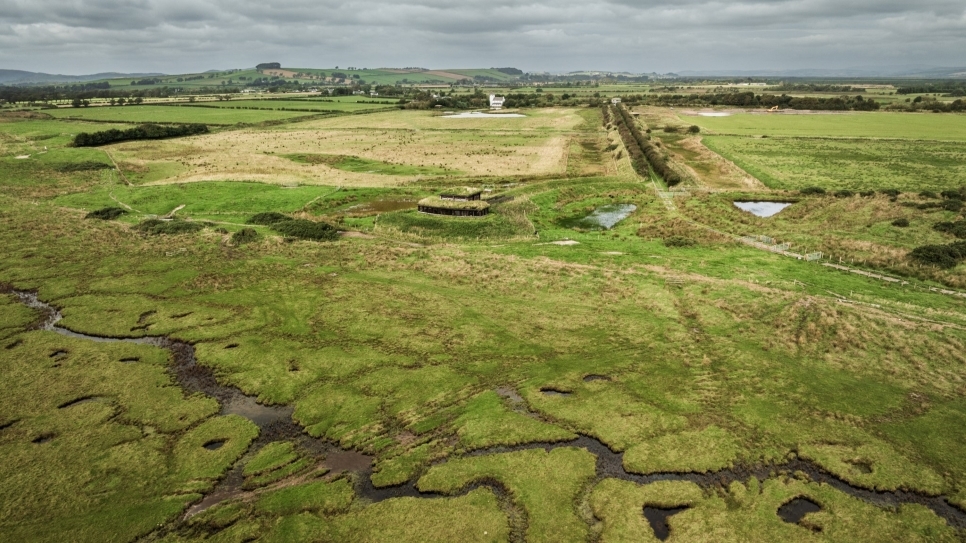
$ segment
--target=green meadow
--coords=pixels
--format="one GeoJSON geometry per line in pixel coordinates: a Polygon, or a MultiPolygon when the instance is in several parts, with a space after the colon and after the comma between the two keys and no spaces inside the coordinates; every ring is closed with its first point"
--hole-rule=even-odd
{"type": "MultiPolygon", "coordinates": [[[[942,196],[917,194],[959,187],[965,161],[954,115],[891,115],[701,118],[704,160],[731,161],[763,185],[729,192],[706,191],[700,175],[667,204],[652,181],[635,175],[619,134],[604,125],[599,109],[544,108],[523,119],[479,120],[442,119],[418,112],[384,112],[270,126],[226,127],[210,137],[211,156],[194,139],[115,144],[96,149],[69,148],[71,129],[111,126],[64,119],[10,118],[0,122],[0,477],[0,541],[656,541],[650,509],[684,508],[667,520],[671,541],[963,541],[966,514],[966,356],[966,265],[943,269],[920,264],[908,255],[915,247],[956,241],[934,224],[963,220],[942,196]],[[36,329],[42,313],[23,305],[13,290],[30,291],[61,312],[61,328],[96,338],[165,337],[192,344],[197,362],[220,385],[236,388],[260,405],[278,407],[301,431],[297,437],[221,409],[218,398],[184,389],[172,371],[173,351],[155,345],[102,341],[36,329]],[[214,170],[186,181],[166,174],[134,184],[114,171],[110,153],[130,174],[154,160],[206,168],[215,154],[226,163],[265,176],[236,182],[214,170]],[[492,204],[483,218],[429,215],[413,209],[418,199],[461,187],[479,187],[492,204]],[[823,261],[805,261],[737,242],[743,235],[767,235],[792,243],[790,251],[822,250],[823,261]],[[278,223],[323,222],[344,232],[332,242],[279,233],[278,223]],[[293,184],[267,176],[282,167],[337,169],[340,176],[293,184]],[[773,218],[759,218],[733,207],[736,199],[795,202],[773,218]],[[616,203],[635,206],[610,228],[593,228],[583,219],[616,203]],[[778,510],[799,497],[819,507],[796,522],[783,521],[778,510]],[[867,489],[913,495],[884,505],[862,498],[867,489]],[[902,189],[899,195],[831,195],[843,189],[902,189]],[[88,216],[93,210],[124,209],[113,221],[88,216]],[[330,151],[320,143],[329,137],[357,151],[330,151]],[[806,186],[825,186],[829,195],[802,195],[806,186]],[[899,278],[887,281],[822,264],[899,278]],[[367,153],[392,145],[392,160],[367,153]],[[243,158],[240,142],[261,147],[243,158]]],[[[289,112],[180,107],[128,106],[54,111],[122,122],[179,122],[196,113],[216,124],[257,123],[289,112]]],[[[669,158],[687,168],[688,156],[669,158]]]]}
{"type": "Polygon", "coordinates": [[[781,114],[759,113],[755,114],[739,113],[723,117],[707,117],[678,114],[679,119],[689,124],[696,124],[712,134],[759,136],[785,136],[827,138],[859,138],[944,141],[966,142],[966,116],[928,113],[852,112],[847,113],[781,114]]]}

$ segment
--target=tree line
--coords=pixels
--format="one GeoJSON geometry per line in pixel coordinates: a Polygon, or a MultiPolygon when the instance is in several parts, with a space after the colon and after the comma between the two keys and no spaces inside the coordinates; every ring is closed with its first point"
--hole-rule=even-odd
{"type": "Polygon", "coordinates": [[[650,136],[642,132],[632,117],[623,105],[611,106],[617,114],[613,116],[615,125],[627,150],[635,170],[644,177],[648,176],[649,170],[648,165],[670,187],[680,184],[684,180],[680,174],[671,167],[666,157],[657,146],[651,141],[650,136]]]}
{"type": "Polygon", "coordinates": [[[763,107],[768,108],[776,106],[787,109],[842,111],[874,111],[880,109],[880,104],[874,100],[865,98],[860,95],[852,96],[828,97],[794,97],[786,95],[759,94],[749,91],[740,92],[705,94],[670,94],[652,95],[644,97],[643,102],[649,105],[662,106],[714,106],[719,105],[737,107],[763,107]]]}
{"type": "Polygon", "coordinates": [[[164,125],[150,124],[145,124],[126,130],[112,129],[105,131],[90,133],[83,132],[76,135],[73,141],[73,147],[90,147],[104,145],[124,141],[154,139],[161,139],[194,135],[206,133],[210,130],[203,124],[164,125]]]}

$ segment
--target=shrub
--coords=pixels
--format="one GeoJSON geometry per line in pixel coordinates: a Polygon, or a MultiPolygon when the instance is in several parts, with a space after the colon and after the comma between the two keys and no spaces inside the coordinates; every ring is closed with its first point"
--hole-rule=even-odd
{"type": "Polygon", "coordinates": [[[696,134],[700,133],[700,127],[696,125],[691,125],[686,131],[690,134],[696,134]]]}
{"type": "Polygon", "coordinates": [[[817,187],[807,187],[800,190],[800,194],[805,195],[822,195],[826,194],[825,188],[817,187]]]}
{"type": "Polygon", "coordinates": [[[106,131],[91,133],[80,133],[75,136],[73,143],[74,147],[82,147],[97,146],[124,141],[152,139],[160,139],[178,137],[207,133],[209,130],[207,126],[202,124],[192,124],[165,126],[154,124],[146,124],[126,130],[111,129],[106,131]]]}
{"type": "Polygon", "coordinates": [[[963,200],[953,199],[943,201],[942,208],[947,211],[958,212],[962,210],[964,204],[963,200]]]}
{"type": "Polygon", "coordinates": [[[874,190],[870,190],[866,191],[863,191],[859,194],[863,197],[874,197],[876,193],[875,192],[874,190]]]}
{"type": "Polygon", "coordinates": [[[939,197],[935,192],[926,190],[925,191],[921,191],[919,194],[920,197],[925,198],[935,199],[939,197]]]}
{"type": "Polygon", "coordinates": [[[692,239],[686,237],[680,236],[671,236],[664,239],[664,244],[666,247],[673,248],[690,247],[696,245],[696,241],[692,239]]]}
{"type": "Polygon", "coordinates": [[[958,238],[962,239],[966,238],[966,221],[958,221],[954,222],[941,222],[934,225],[933,229],[940,232],[951,234],[958,238]]]}
{"type": "Polygon", "coordinates": [[[941,192],[941,196],[946,199],[955,200],[960,200],[958,201],[966,200],[966,187],[955,190],[947,190],[941,192]]]}
{"type": "Polygon", "coordinates": [[[292,218],[281,213],[275,212],[262,212],[264,213],[259,213],[253,216],[246,221],[247,224],[270,226],[276,223],[286,221],[292,220],[292,218]]]}
{"type": "Polygon", "coordinates": [[[919,247],[910,252],[910,257],[923,263],[933,265],[946,269],[955,267],[958,263],[966,257],[966,242],[958,242],[946,245],[928,245],[919,247]]]}
{"type": "Polygon", "coordinates": [[[901,193],[902,192],[897,189],[881,189],[879,192],[892,198],[897,198],[901,193]]]}
{"type": "Polygon", "coordinates": [[[252,228],[244,228],[232,234],[231,239],[232,244],[239,245],[255,241],[258,237],[258,232],[252,228]]]}
{"type": "Polygon", "coordinates": [[[110,164],[94,161],[81,161],[83,162],[69,163],[58,166],[56,169],[61,172],[67,173],[85,171],[93,171],[114,168],[110,164]]]}
{"type": "Polygon", "coordinates": [[[174,235],[192,233],[202,230],[205,227],[201,224],[178,219],[167,221],[156,219],[148,219],[135,226],[135,229],[150,235],[174,235]]]}
{"type": "Polygon", "coordinates": [[[908,219],[904,218],[900,218],[893,221],[891,222],[892,226],[904,228],[910,226],[908,219]]]}
{"type": "Polygon", "coordinates": [[[88,213],[85,217],[87,219],[113,220],[116,219],[122,215],[127,213],[127,211],[118,207],[106,207],[88,213]]]}
{"type": "Polygon", "coordinates": [[[666,133],[677,133],[679,129],[675,126],[671,125],[666,125],[662,130],[666,133]]]}
{"type": "Polygon", "coordinates": [[[837,197],[850,197],[854,196],[854,192],[853,192],[849,190],[840,190],[836,192],[833,194],[837,197]]]}
{"type": "Polygon", "coordinates": [[[292,237],[302,239],[320,241],[331,241],[338,238],[338,231],[333,227],[326,223],[300,219],[291,219],[286,221],[276,222],[271,225],[274,230],[288,237],[292,237]]]}

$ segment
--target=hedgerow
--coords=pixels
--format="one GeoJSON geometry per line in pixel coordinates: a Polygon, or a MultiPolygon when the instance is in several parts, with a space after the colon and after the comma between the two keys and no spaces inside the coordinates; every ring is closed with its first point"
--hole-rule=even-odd
{"type": "Polygon", "coordinates": [[[161,139],[194,135],[206,133],[210,130],[203,124],[166,125],[145,124],[137,127],[125,130],[112,129],[105,131],[90,133],[83,132],[76,135],[73,142],[73,147],[85,147],[105,145],[117,142],[136,140],[161,139]]]}
{"type": "Polygon", "coordinates": [[[617,113],[615,120],[616,125],[636,171],[645,178],[649,172],[648,166],[670,187],[681,183],[683,179],[678,172],[671,168],[666,156],[650,141],[650,137],[640,131],[633,119],[624,107],[619,105],[615,108],[617,113]]]}

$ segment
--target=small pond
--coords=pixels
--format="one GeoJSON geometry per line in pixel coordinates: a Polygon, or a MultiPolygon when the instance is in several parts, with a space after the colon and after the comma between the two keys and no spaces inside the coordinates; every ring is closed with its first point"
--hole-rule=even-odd
{"type": "Polygon", "coordinates": [[[463,119],[470,118],[523,118],[527,116],[520,114],[495,114],[480,112],[464,112],[462,113],[441,116],[444,118],[461,118],[463,119]]]}
{"type": "Polygon", "coordinates": [[[807,514],[821,511],[822,509],[820,505],[809,499],[804,497],[798,497],[783,505],[778,509],[777,513],[782,520],[788,523],[796,524],[800,522],[807,514]]]}
{"type": "Polygon", "coordinates": [[[610,229],[626,218],[637,209],[636,205],[630,204],[607,204],[596,209],[589,215],[582,217],[565,219],[560,222],[565,226],[573,228],[610,229]]]}
{"type": "Polygon", "coordinates": [[[734,204],[738,208],[751,213],[759,217],[770,217],[776,214],[793,204],[791,202],[757,201],[749,201],[741,202],[735,201],[734,204]]]}

